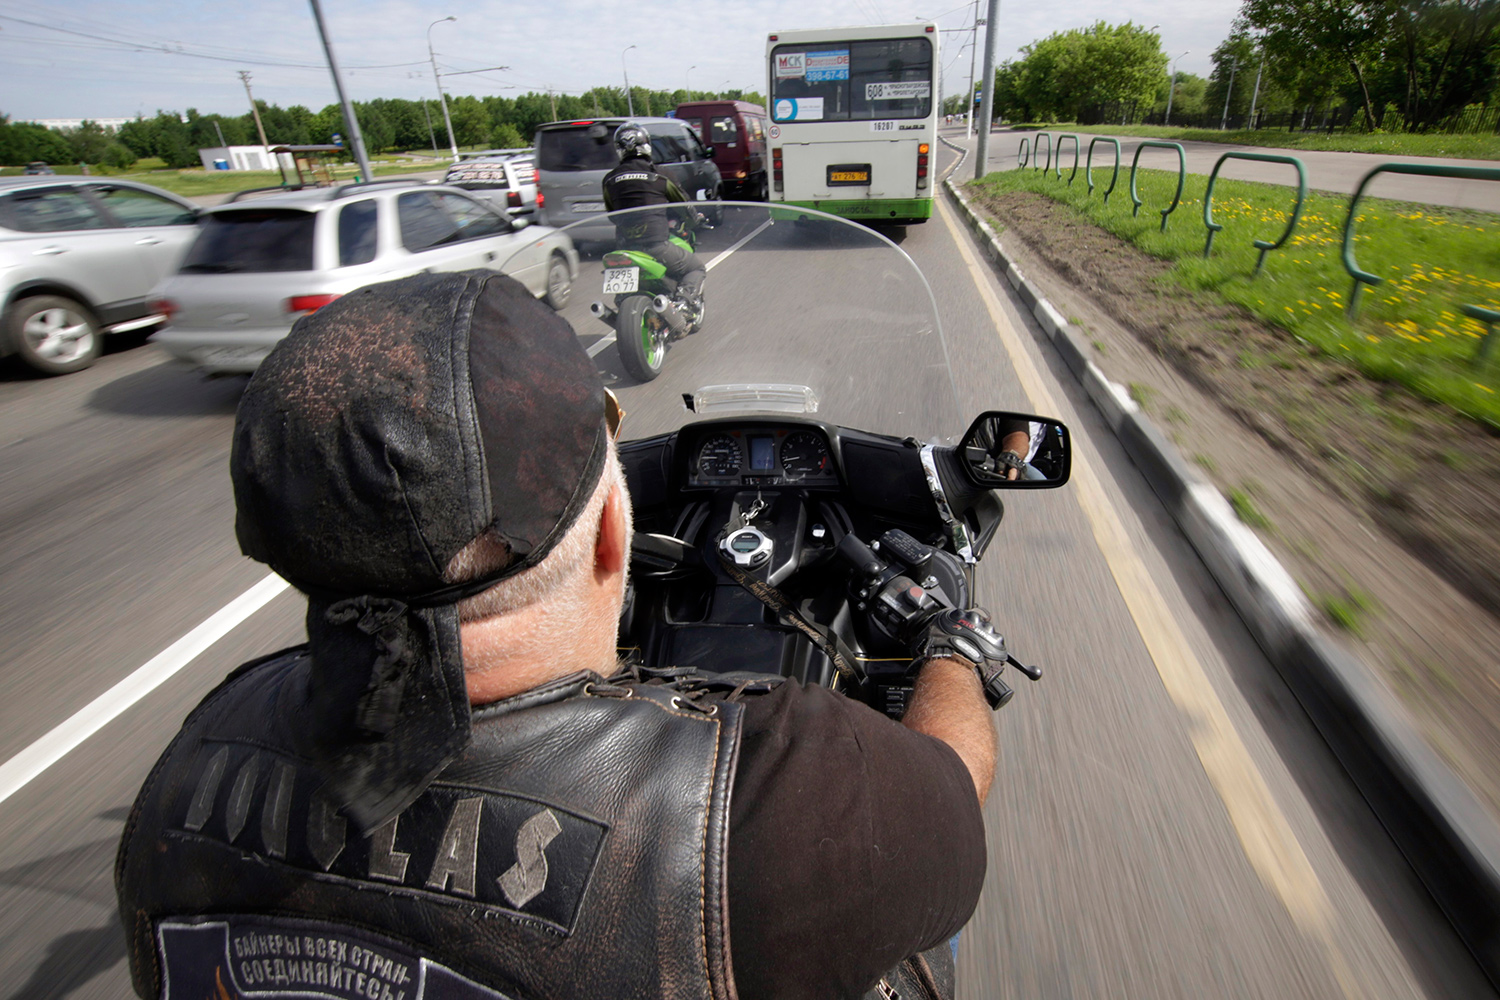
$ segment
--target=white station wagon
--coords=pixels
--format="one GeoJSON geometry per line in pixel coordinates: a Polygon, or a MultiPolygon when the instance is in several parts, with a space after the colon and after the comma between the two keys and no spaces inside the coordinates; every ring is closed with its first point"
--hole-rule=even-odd
{"type": "Polygon", "coordinates": [[[180,361],[210,374],[251,373],[300,317],[361,286],[424,272],[500,267],[557,310],[565,306],[579,267],[578,256],[567,234],[508,217],[460,189],[410,181],[379,182],[270,193],[249,192],[201,215],[201,231],[174,275],[155,288],[152,307],[170,319],[152,338],[180,361]]]}

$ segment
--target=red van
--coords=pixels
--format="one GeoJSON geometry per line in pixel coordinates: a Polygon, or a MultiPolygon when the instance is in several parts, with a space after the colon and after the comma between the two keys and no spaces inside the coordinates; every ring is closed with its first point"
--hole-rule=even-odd
{"type": "Polygon", "coordinates": [[[761,106],[739,101],[684,102],[676,107],[674,116],[688,124],[713,151],[713,160],[719,168],[727,195],[738,200],[765,201],[768,196],[765,111],[761,106]]]}

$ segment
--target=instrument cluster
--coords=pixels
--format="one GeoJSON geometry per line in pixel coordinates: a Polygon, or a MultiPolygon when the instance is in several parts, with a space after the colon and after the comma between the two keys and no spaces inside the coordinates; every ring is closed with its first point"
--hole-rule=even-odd
{"type": "Polygon", "coordinates": [[[706,428],[691,446],[687,483],[691,486],[776,486],[839,485],[835,461],[826,436],[818,429],[805,426],[722,427],[706,428]]]}

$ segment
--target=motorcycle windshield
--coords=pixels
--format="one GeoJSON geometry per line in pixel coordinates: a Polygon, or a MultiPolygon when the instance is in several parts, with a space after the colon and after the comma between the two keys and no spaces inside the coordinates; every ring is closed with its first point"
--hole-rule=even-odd
{"type": "Polygon", "coordinates": [[[560,315],[569,322],[627,412],[622,438],[640,438],[674,430],[691,421],[734,413],[798,413],[834,424],[942,444],[954,444],[969,423],[959,411],[949,357],[930,286],[911,258],[877,230],[821,213],[762,204],[698,202],[713,228],[697,227],[695,255],[708,272],[702,288],[703,314],[697,331],[673,330],[651,302],[678,310],[655,268],[619,250],[642,248],[669,215],[687,214],[681,207],[632,209],[609,214],[617,239],[609,244],[599,216],[543,235],[540,231],[501,268],[532,285],[525,271],[546,267],[547,242],[568,234],[579,252],[580,268],[560,315]],[[647,345],[661,340],[654,377],[639,378],[623,356],[627,336],[647,345]]]}

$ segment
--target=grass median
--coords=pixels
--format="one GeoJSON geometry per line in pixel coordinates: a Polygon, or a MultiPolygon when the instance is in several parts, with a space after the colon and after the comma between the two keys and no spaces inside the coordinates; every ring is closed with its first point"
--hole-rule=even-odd
{"type": "Polygon", "coordinates": [[[1282,248],[1269,252],[1262,274],[1256,276],[1254,239],[1276,240],[1284,230],[1295,196],[1287,187],[1219,178],[1214,190],[1213,219],[1225,227],[1215,238],[1212,258],[1204,260],[1203,201],[1207,178],[1188,174],[1181,200],[1162,233],[1160,211],[1170,205],[1177,181],[1176,171],[1141,170],[1136,186],[1144,204],[1133,216],[1128,169],[1122,168],[1117,188],[1104,204],[1111,169],[1095,167],[1092,196],[1081,165],[1071,186],[1048,171],[1024,169],[991,174],[969,186],[986,195],[1031,190],[1068,205],[1094,223],[1154,256],[1172,262],[1170,278],[1184,287],[1221,296],[1328,354],[1347,359],[1372,378],[1396,383],[1495,428],[1500,428],[1500,348],[1486,365],[1476,364],[1476,352],[1487,328],[1461,313],[1463,304],[1500,310],[1500,216],[1375,199],[1362,199],[1356,221],[1354,252],[1361,267],[1387,280],[1364,293],[1358,318],[1351,324],[1343,314],[1352,283],[1339,253],[1348,199],[1309,193],[1297,228],[1282,248]]]}
{"type": "Polygon", "coordinates": [[[1279,129],[1227,130],[1141,125],[1109,125],[1083,126],[1061,123],[1049,125],[1027,126],[1053,131],[1129,136],[1177,141],[1193,141],[1287,149],[1369,153],[1395,157],[1414,156],[1443,157],[1487,160],[1500,158],[1500,136],[1492,134],[1457,134],[1363,133],[1327,134],[1319,132],[1291,132],[1279,129]]]}

